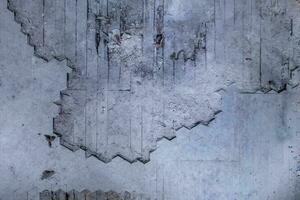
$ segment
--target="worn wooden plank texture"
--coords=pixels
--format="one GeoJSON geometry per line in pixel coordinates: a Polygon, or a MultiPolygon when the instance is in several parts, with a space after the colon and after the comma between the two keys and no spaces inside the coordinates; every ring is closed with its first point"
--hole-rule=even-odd
{"type": "Polygon", "coordinates": [[[57,103],[60,107],[60,114],[54,120],[54,132],[61,137],[61,144],[74,151],[80,149],[86,150],[86,156],[94,156],[105,162],[111,161],[114,157],[119,156],[131,162],[138,161],[146,162],[150,160],[150,153],[157,148],[157,141],[163,138],[171,139],[176,136],[176,131],[184,127],[190,129],[199,124],[208,124],[220,110],[221,96],[218,92],[234,82],[243,92],[280,92],[289,87],[298,86],[299,46],[297,42],[299,35],[299,14],[297,14],[298,2],[291,0],[229,0],[189,0],[185,1],[173,0],[57,0],[31,0],[27,2],[19,0],[8,0],[9,9],[15,13],[16,21],[22,24],[22,31],[29,36],[29,44],[35,47],[35,54],[47,60],[53,59],[67,59],[67,65],[73,69],[69,75],[67,89],[61,92],[61,98],[57,103]]]}

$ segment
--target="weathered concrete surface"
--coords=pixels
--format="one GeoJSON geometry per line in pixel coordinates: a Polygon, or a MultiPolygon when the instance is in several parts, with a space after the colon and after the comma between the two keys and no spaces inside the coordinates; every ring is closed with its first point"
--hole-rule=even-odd
{"type": "Polygon", "coordinates": [[[54,200],[52,199],[59,200],[151,200],[145,196],[141,194],[138,194],[134,192],[130,193],[126,191],[126,192],[119,193],[114,191],[103,192],[102,190],[98,190],[94,192],[92,192],[88,190],[84,190],[80,192],[79,192],[75,190],[71,190],[67,192],[61,189],[60,189],[56,191],[52,191],[46,190],[40,193],[40,200],[54,200]]]}
{"type": "MultiPolygon", "coordinates": [[[[171,141],[162,140],[158,143],[159,147],[151,156],[151,162],[146,164],[138,163],[131,164],[121,159],[117,158],[107,165],[93,158],[85,159],[82,151],[72,152],[61,147],[56,139],[52,143],[52,149],[43,135],[51,135],[53,130],[51,125],[52,119],[58,112],[53,102],[59,99],[58,91],[65,87],[65,74],[69,70],[64,67],[66,63],[53,60],[48,63],[34,57],[32,48],[26,44],[26,37],[19,32],[20,26],[13,21],[12,13],[6,9],[6,2],[2,0],[0,4],[0,17],[7,20],[0,20],[0,78],[1,82],[0,93],[0,179],[0,198],[5,200],[38,199],[40,192],[46,189],[55,190],[62,188],[66,190],[73,188],[79,191],[87,188],[91,191],[95,191],[100,188],[104,191],[135,191],[149,195],[153,199],[191,200],[224,199],[260,200],[264,199],[285,200],[299,200],[300,183],[299,174],[300,137],[299,116],[299,88],[287,85],[288,90],[280,93],[248,93],[255,91],[259,88],[259,76],[244,65],[225,65],[221,62],[211,67],[217,74],[225,79],[230,83],[235,79],[237,89],[228,90],[224,92],[222,112],[218,117],[207,126],[198,126],[189,131],[185,129],[178,130],[177,137],[171,141]],[[52,170],[56,173],[49,178],[41,180],[41,176],[45,170],[52,170]]],[[[220,11],[229,5],[227,1],[216,1],[220,11]]],[[[294,37],[297,32],[297,18],[294,18],[294,37]]],[[[185,9],[178,0],[178,6],[172,9],[185,9]]],[[[293,9],[299,9],[294,1],[286,1],[294,4],[293,9]]],[[[234,13],[240,13],[237,18],[242,16],[237,6],[234,13]]],[[[292,51],[297,52],[297,43],[291,43],[296,46],[292,51]]],[[[220,28],[225,19],[219,19],[220,28]]],[[[237,51],[233,54],[238,56],[241,51],[237,51]]],[[[224,12],[226,16],[233,12],[224,12]]],[[[239,1],[239,5],[247,5],[239,1]]],[[[237,32],[243,30],[237,27],[237,32]]],[[[223,46],[218,41],[216,45],[223,46]]]]}
{"type": "Polygon", "coordinates": [[[50,0],[36,1],[8,0],[8,8],[15,13],[15,20],[22,25],[22,31],[28,35],[30,45],[34,46],[36,55],[47,60],[54,58],[61,60],[66,58],[68,66],[72,68],[72,72],[68,75],[67,89],[61,92],[61,98],[57,103],[60,107],[60,113],[54,120],[54,132],[61,137],[61,144],[74,151],[80,148],[86,151],[87,157],[92,155],[105,162],[110,162],[114,157],[119,156],[131,162],[138,160],[145,162],[149,161],[151,152],[156,149],[156,142],[162,138],[173,139],[176,135],[176,131],[183,127],[192,128],[197,125],[209,123],[220,110],[221,96],[216,92],[227,87],[228,82],[238,82],[241,90],[253,92],[257,91],[268,92],[272,90],[279,92],[298,85],[299,45],[299,15],[300,7],[296,1],[253,0],[249,1],[242,0],[232,1],[190,0],[184,3],[174,0],[125,0],[121,1],[111,0],[107,1],[91,0],[78,1],[74,0],[50,0]],[[241,72],[247,75],[246,79],[239,76],[241,72]]]}
{"type": "Polygon", "coordinates": [[[213,22],[213,5],[211,1],[196,3],[190,8],[193,13],[199,12],[203,14],[189,15],[181,21],[173,17],[177,12],[172,1],[142,1],[138,0],[120,1],[112,0],[108,1],[88,0],[81,1],[71,0],[63,2],[50,0],[25,2],[20,0],[9,0],[9,9],[14,12],[16,21],[21,23],[23,32],[29,35],[29,42],[35,49],[35,54],[47,60],[54,58],[60,59],[67,58],[68,64],[72,69],[68,79],[67,88],[61,92],[61,98],[57,103],[60,107],[60,115],[54,119],[54,132],[61,137],[61,144],[74,151],[80,148],[86,151],[87,156],[92,155],[105,162],[109,162],[112,158],[119,156],[131,162],[138,160],[145,162],[149,161],[151,152],[156,149],[156,142],[162,138],[172,139],[176,136],[175,131],[183,127],[191,128],[199,124],[206,124],[214,118],[215,114],[219,112],[221,97],[216,91],[225,85],[217,79],[209,78],[217,75],[216,71],[206,66],[207,36],[209,29],[213,22]],[[191,31],[181,31],[176,27],[183,26],[191,31]],[[196,17],[201,21],[193,21],[196,17]]]}

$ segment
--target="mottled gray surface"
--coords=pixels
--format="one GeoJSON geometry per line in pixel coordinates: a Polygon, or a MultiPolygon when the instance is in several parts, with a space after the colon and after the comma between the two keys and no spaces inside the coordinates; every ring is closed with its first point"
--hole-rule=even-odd
{"type": "Polygon", "coordinates": [[[92,192],[88,190],[84,190],[80,192],[79,192],[75,190],[71,190],[67,192],[61,189],[54,191],[44,190],[44,191],[40,193],[40,200],[150,200],[149,198],[144,195],[133,192],[131,193],[126,191],[126,192],[119,193],[114,191],[103,192],[102,190],[98,190],[94,192],[92,192]]]}
{"type": "Polygon", "coordinates": [[[216,92],[225,85],[223,80],[209,78],[217,76],[216,70],[207,65],[207,40],[212,39],[207,37],[213,22],[213,4],[209,1],[194,3],[194,7],[182,12],[186,13],[190,12],[197,13],[178,20],[175,16],[179,11],[173,7],[178,3],[170,1],[145,1],[137,0],[119,1],[111,0],[107,1],[89,0],[78,1],[74,0],[51,0],[26,2],[21,0],[9,0],[9,9],[14,12],[16,21],[21,23],[23,32],[29,35],[29,42],[35,49],[35,54],[47,60],[54,57],[60,60],[66,57],[72,70],[68,77],[67,88],[61,92],[61,99],[56,103],[60,105],[60,113],[54,120],[54,132],[61,137],[61,144],[74,151],[80,148],[86,151],[87,156],[93,155],[104,162],[110,162],[114,157],[119,156],[131,162],[139,160],[143,162],[149,161],[151,152],[156,149],[156,142],[162,138],[173,139],[176,135],[176,131],[182,127],[191,128],[199,124],[208,124],[220,110],[220,95],[216,92]],[[190,31],[177,30],[179,26],[183,26],[190,31]]]}
{"type": "MultiPolygon", "coordinates": [[[[53,103],[59,99],[59,92],[66,87],[66,73],[71,71],[67,66],[67,61],[60,62],[53,59],[48,63],[34,56],[33,48],[27,44],[27,37],[20,32],[20,26],[13,20],[13,14],[6,9],[6,1],[0,0],[0,11],[0,25],[0,125],[0,199],[10,200],[27,199],[38,199],[39,193],[44,190],[70,189],[95,191],[99,189],[106,191],[134,191],[145,194],[153,199],[192,200],[216,200],[220,199],[255,200],[300,200],[300,151],[299,147],[300,139],[300,109],[297,67],[299,60],[299,13],[300,7],[297,2],[292,0],[262,1],[264,7],[257,6],[260,1],[233,0],[229,1],[218,0],[214,1],[165,1],[168,11],[165,15],[165,43],[171,38],[172,21],[181,23],[185,18],[196,24],[203,13],[199,11],[198,7],[212,6],[213,18],[212,26],[208,35],[206,54],[202,54],[202,81],[212,89],[226,88],[218,91],[222,98],[221,114],[207,126],[199,125],[190,130],[184,129],[177,130],[177,137],[171,141],[161,140],[156,151],[152,153],[150,161],[146,164],[138,162],[131,164],[118,157],[106,164],[94,158],[85,159],[83,151],[72,152],[60,145],[58,139],[53,140],[51,149],[44,135],[53,135],[52,118],[56,116],[59,110],[53,103]],[[41,180],[45,170],[55,173],[41,180]]],[[[173,46],[171,51],[178,52],[182,49],[186,52],[191,47],[189,34],[194,34],[189,27],[178,25],[175,40],[183,43],[169,42],[180,46],[173,46]]],[[[176,56],[170,57],[181,63],[183,80],[189,80],[190,71],[186,70],[192,62],[176,56]]]]}
{"type": "Polygon", "coordinates": [[[176,131],[183,127],[192,128],[197,125],[209,123],[220,110],[221,97],[218,93],[221,89],[225,89],[229,82],[238,82],[242,90],[269,92],[271,89],[279,93],[289,87],[297,86],[299,55],[298,32],[299,6],[296,1],[262,1],[256,0],[227,2],[202,0],[198,1],[191,0],[184,5],[180,1],[170,0],[125,0],[121,1],[111,0],[107,1],[91,0],[78,1],[74,0],[50,0],[34,1],[8,0],[8,8],[15,13],[15,20],[22,25],[22,32],[28,35],[29,44],[34,47],[36,55],[47,60],[54,58],[61,60],[66,58],[68,66],[72,68],[72,72],[68,75],[67,89],[62,91],[60,99],[57,103],[60,107],[60,113],[54,120],[54,132],[60,136],[61,144],[74,151],[80,148],[86,151],[86,156],[92,155],[105,162],[110,162],[114,157],[119,156],[131,162],[138,160],[145,162],[149,161],[151,152],[157,148],[156,142],[162,138],[173,139],[176,135],[176,131]],[[248,71],[249,79],[240,80],[240,71],[233,71],[242,65],[242,72],[248,71]]]}

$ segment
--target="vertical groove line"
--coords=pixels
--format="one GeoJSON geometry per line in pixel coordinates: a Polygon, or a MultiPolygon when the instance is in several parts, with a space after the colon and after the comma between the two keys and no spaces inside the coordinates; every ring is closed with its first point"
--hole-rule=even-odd
{"type": "Polygon", "coordinates": [[[77,61],[78,57],[77,59],[78,52],[77,45],[78,35],[77,31],[78,31],[77,25],[78,13],[77,6],[78,8],[78,0],[76,0],[75,3],[75,61],[76,65],[75,63],[76,67],[77,67],[78,62],[77,64],[78,59],[77,61]]]}
{"type": "Polygon", "coordinates": [[[250,29],[252,32],[253,20],[253,0],[251,0],[250,4],[251,3],[250,7],[251,19],[250,17],[251,22],[250,20],[250,27],[251,25],[250,29]]]}
{"type": "Polygon", "coordinates": [[[259,80],[260,88],[261,90],[262,84],[262,21],[261,17],[262,13],[262,9],[261,6],[263,5],[260,5],[260,23],[259,21],[260,25],[259,36],[260,37],[259,40],[260,40],[259,43],[259,80]]]}
{"type": "Polygon", "coordinates": [[[226,0],[223,0],[223,34],[225,38],[223,44],[223,53],[224,59],[226,62],[226,41],[227,43],[226,36],[226,0]]]}
{"type": "MultiPolygon", "coordinates": [[[[85,38],[86,42],[85,47],[86,48],[85,51],[85,75],[87,79],[87,58],[88,60],[87,56],[88,42],[87,38],[89,25],[88,23],[89,17],[89,0],[87,0],[87,6],[86,10],[87,8],[86,24],[86,34],[85,38]]],[[[87,116],[86,111],[87,95],[87,87],[85,84],[85,99],[84,112],[85,124],[84,128],[85,127],[84,135],[85,139],[85,147],[86,145],[86,134],[87,128],[86,126],[87,122],[86,124],[87,120],[86,118],[87,116]]]]}
{"type": "MultiPolygon", "coordinates": [[[[99,70],[100,70],[99,65],[99,56],[97,53],[96,57],[97,55],[97,79],[96,100],[96,153],[98,153],[98,145],[99,129],[98,121],[99,107],[99,87],[100,89],[99,78],[100,73],[99,70]]],[[[100,16],[101,10],[100,5],[98,4],[97,3],[98,7],[98,13],[100,16]]],[[[95,27],[99,25],[97,24],[96,23],[100,23],[95,20],[95,26],[95,27]]]]}
{"type": "MultiPolygon", "coordinates": [[[[58,36],[57,31],[57,17],[61,17],[59,16],[57,16],[57,12],[55,12],[54,21],[55,34],[56,38],[56,42],[57,42],[57,39],[58,37],[57,34],[58,36]]],[[[54,56],[56,51],[57,51],[58,47],[58,43],[57,43],[54,45],[53,49],[54,47],[54,56]]],[[[55,10],[58,10],[57,6],[57,2],[58,1],[54,0],[54,6],[55,10]]],[[[60,29],[59,31],[61,31],[60,29]]],[[[58,57],[58,54],[57,55],[58,57]]]]}
{"type": "Polygon", "coordinates": [[[63,52],[64,50],[64,56],[67,57],[66,54],[66,48],[65,50],[66,42],[66,0],[64,0],[64,31],[63,29],[64,33],[64,39],[63,37],[64,42],[64,45],[63,50],[64,48],[63,52]]]}
{"type": "Polygon", "coordinates": [[[162,200],[165,200],[165,172],[164,174],[165,170],[163,166],[163,174],[162,187],[162,200]]]}
{"type": "MultiPolygon", "coordinates": [[[[247,13],[245,13],[247,9],[246,8],[244,0],[243,0],[242,11],[242,50],[243,48],[242,53],[242,62],[244,65],[245,61],[245,49],[244,51],[245,47],[245,14],[247,13]]],[[[245,0],[247,1],[249,0],[245,0]]]]}
{"type": "MultiPolygon", "coordinates": [[[[163,87],[165,87],[165,59],[164,61],[165,57],[165,48],[163,44],[162,49],[162,61],[163,77],[163,87]]],[[[161,30],[162,33],[160,34],[165,34],[164,31],[164,19],[165,5],[164,6],[165,1],[163,0],[162,1],[162,17],[161,22],[162,20],[161,24],[162,22],[161,27],[162,25],[161,30]]]]}
{"type": "Polygon", "coordinates": [[[214,57],[216,61],[216,38],[217,40],[216,34],[217,30],[216,32],[216,0],[214,0],[214,15],[213,13],[214,17],[214,57]]]}
{"type": "Polygon", "coordinates": [[[142,105],[140,106],[141,110],[141,154],[143,154],[143,138],[144,136],[143,133],[144,135],[143,130],[144,132],[143,127],[143,106],[142,105]]]}
{"type": "MultiPolygon", "coordinates": [[[[130,126],[129,140],[130,144],[130,151],[132,148],[132,106],[131,107],[129,110],[130,126]]],[[[130,91],[132,90],[132,70],[130,70],[130,91]]],[[[132,93],[131,91],[129,96],[130,100],[129,98],[130,101],[130,105],[132,105],[132,97],[132,93]]]]}
{"type": "MultiPolygon", "coordinates": [[[[161,55],[162,61],[162,68],[163,84],[163,92],[165,89],[165,71],[164,67],[165,67],[164,55],[164,51],[165,49],[163,44],[161,55]]],[[[164,33],[164,17],[165,7],[164,2],[165,4],[164,0],[161,0],[163,1],[159,3],[162,3],[162,19],[159,19],[161,24],[159,25],[162,27],[158,27],[162,30],[160,30],[163,35],[164,33]]],[[[165,123],[165,100],[163,97],[163,123],[165,123]]],[[[163,134],[165,134],[164,132],[163,134]]]]}
{"type": "Polygon", "coordinates": [[[42,16],[43,26],[42,24],[43,30],[42,34],[43,48],[45,44],[45,0],[43,0],[43,7],[42,11],[43,9],[42,13],[43,12],[42,16]]]}
{"type": "Polygon", "coordinates": [[[234,26],[236,22],[236,0],[234,0],[234,6],[233,4],[234,8],[233,6],[234,10],[233,12],[235,13],[233,13],[234,15],[234,26]]]}
{"type": "Polygon", "coordinates": [[[156,194],[156,198],[157,200],[158,192],[158,185],[157,184],[158,180],[157,176],[158,178],[157,173],[157,165],[158,165],[156,161],[155,170],[155,188],[156,194]]]}
{"type": "MultiPolygon", "coordinates": [[[[78,0],[76,0],[75,5],[76,8],[75,13],[76,20],[75,21],[75,59],[74,68],[76,69],[77,66],[78,68],[77,59],[78,59],[77,56],[78,52],[77,47],[77,42],[78,38],[77,33],[78,35],[77,30],[78,32],[77,25],[77,18],[78,20],[77,14],[78,16],[77,6],[78,0]]],[[[74,141],[74,131],[72,131],[73,139],[73,143],[74,141]]]]}
{"type": "MultiPolygon", "coordinates": [[[[106,43],[106,48],[107,64],[107,85],[106,92],[107,90],[106,103],[106,111],[107,109],[106,114],[106,144],[108,145],[109,136],[108,131],[108,123],[109,119],[108,106],[109,90],[109,83],[110,75],[109,77],[110,69],[110,63],[109,52],[109,48],[107,44],[106,43]]],[[[108,19],[109,11],[109,7],[108,0],[106,0],[106,16],[108,19]]],[[[108,32],[108,30],[105,31],[108,32]]]]}

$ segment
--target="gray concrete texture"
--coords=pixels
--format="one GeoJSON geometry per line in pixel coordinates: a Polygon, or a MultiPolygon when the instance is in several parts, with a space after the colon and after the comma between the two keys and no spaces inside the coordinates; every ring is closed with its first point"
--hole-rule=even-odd
{"type": "Polygon", "coordinates": [[[45,0],[41,1],[1,0],[0,9],[0,152],[0,199],[39,199],[39,193],[44,190],[71,190],[134,191],[157,200],[224,200],[300,200],[300,124],[299,80],[300,50],[300,3],[295,0],[158,0],[107,0],[45,0]]]}
{"type": "Polygon", "coordinates": [[[46,190],[40,193],[40,200],[54,200],[52,199],[59,200],[149,200],[150,198],[143,196],[145,195],[135,193],[135,192],[131,193],[126,191],[126,192],[119,193],[114,191],[103,192],[102,190],[98,190],[94,192],[88,191],[90,190],[84,190],[80,192],[73,190],[66,192],[61,189],[60,189],[56,191],[52,191],[46,190]]]}

